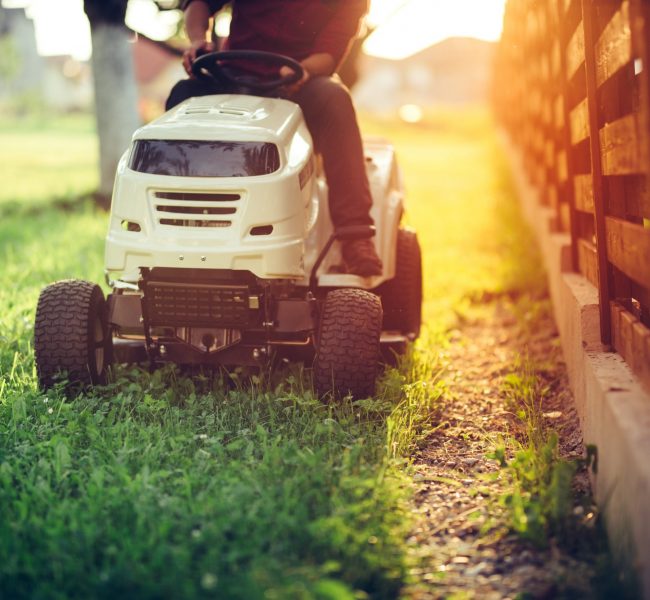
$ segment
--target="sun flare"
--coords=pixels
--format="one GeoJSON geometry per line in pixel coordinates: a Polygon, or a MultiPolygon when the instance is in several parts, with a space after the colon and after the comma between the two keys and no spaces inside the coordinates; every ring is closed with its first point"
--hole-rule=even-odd
{"type": "Polygon", "coordinates": [[[394,59],[404,58],[448,37],[459,36],[477,38],[490,41],[498,40],[501,33],[505,0],[455,0],[451,2],[440,0],[372,0],[368,21],[369,25],[375,29],[364,45],[364,51],[371,55],[394,59]]]}

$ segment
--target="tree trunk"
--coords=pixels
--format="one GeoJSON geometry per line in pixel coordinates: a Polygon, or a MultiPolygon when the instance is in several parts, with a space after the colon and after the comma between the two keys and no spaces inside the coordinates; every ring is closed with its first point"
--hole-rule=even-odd
{"type": "Polygon", "coordinates": [[[99,140],[100,170],[100,184],[98,192],[99,203],[107,205],[112,193],[113,183],[117,165],[122,154],[128,146],[133,132],[140,124],[137,107],[138,98],[135,80],[131,46],[129,42],[131,33],[123,23],[113,23],[91,20],[92,58],[91,62],[93,72],[97,129],[99,140]]]}

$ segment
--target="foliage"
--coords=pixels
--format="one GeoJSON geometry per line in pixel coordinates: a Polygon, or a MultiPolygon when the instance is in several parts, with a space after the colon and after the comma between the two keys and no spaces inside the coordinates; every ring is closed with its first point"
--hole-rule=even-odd
{"type": "Polygon", "coordinates": [[[3,34],[0,38],[0,80],[3,80],[3,84],[10,82],[14,79],[19,72],[20,68],[20,56],[16,48],[15,41],[9,36],[3,34]]]}
{"type": "Polygon", "coordinates": [[[573,485],[576,472],[597,471],[597,455],[595,446],[587,446],[584,458],[564,459],[560,456],[558,433],[550,427],[544,417],[544,401],[549,391],[537,375],[535,366],[529,358],[518,362],[512,372],[504,377],[502,389],[507,405],[524,431],[516,438],[511,438],[503,445],[496,448],[489,456],[499,463],[505,476],[506,490],[499,500],[507,511],[510,530],[539,548],[556,547],[593,567],[593,578],[588,591],[578,579],[558,582],[558,597],[572,598],[595,594],[596,598],[637,598],[636,584],[631,573],[614,565],[609,549],[603,522],[590,494],[577,495],[573,485]]]}

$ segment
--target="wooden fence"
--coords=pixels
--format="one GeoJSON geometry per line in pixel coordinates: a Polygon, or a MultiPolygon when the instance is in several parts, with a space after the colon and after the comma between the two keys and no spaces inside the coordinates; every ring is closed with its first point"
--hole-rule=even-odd
{"type": "Polygon", "coordinates": [[[503,33],[496,60],[493,95],[498,117],[521,154],[527,178],[539,190],[541,201],[551,208],[554,216],[549,226],[559,232],[570,233],[572,266],[598,288],[602,342],[621,354],[645,386],[650,387],[650,1],[640,0],[508,0],[503,33]]]}

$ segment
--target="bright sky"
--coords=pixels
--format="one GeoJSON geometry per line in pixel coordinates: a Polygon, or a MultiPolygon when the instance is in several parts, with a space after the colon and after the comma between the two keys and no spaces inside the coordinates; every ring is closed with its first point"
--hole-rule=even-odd
{"type": "MultiPolygon", "coordinates": [[[[450,36],[465,36],[494,41],[500,37],[505,0],[371,0],[371,10],[368,21],[378,28],[367,41],[364,50],[370,54],[395,59],[403,58],[450,36]]],[[[70,54],[80,59],[87,59],[90,54],[90,36],[88,24],[83,11],[83,0],[1,0],[4,7],[28,6],[28,15],[34,19],[39,53],[44,55],[61,54],[70,54]]],[[[153,38],[163,39],[169,36],[175,27],[175,13],[159,12],[153,3],[148,0],[130,0],[126,22],[133,28],[139,30],[153,38]]]]}

